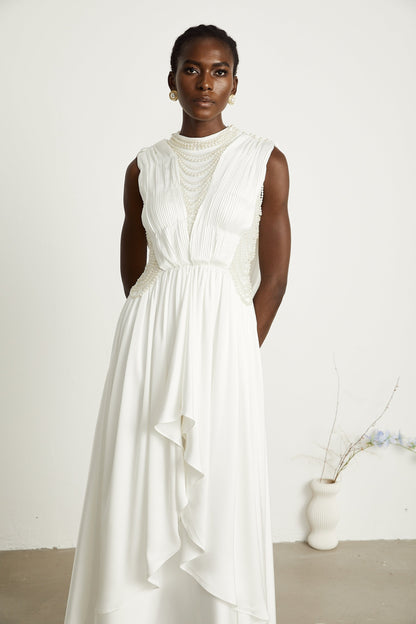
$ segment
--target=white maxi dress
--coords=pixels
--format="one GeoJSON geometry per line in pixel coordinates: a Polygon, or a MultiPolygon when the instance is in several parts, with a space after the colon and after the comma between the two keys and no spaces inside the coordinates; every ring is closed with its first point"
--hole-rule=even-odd
{"type": "Polygon", "coordinates": [[[258,233],[266,168],[274,142],[231,125],[218,132],[203,138],[175,134],[139,151],[137,158],[139,170],[138,184],[143,202],[142,219],[149,248],[146,267],[124,302],[115,332],[109,365],[98,414],[64,624],[275,624],[276,616],[262,368],[253,297],[259,284],[258,233]]]}

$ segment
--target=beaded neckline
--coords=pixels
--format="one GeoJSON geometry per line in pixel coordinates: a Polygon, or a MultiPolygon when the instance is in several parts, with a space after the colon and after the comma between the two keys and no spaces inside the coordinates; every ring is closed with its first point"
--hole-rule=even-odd
{"type": "Polygon", "coordinates": [[[189,236],[198,211],[206,198],[211,185],[213,175],[218,165],[222,154],[238,135],[239,131],[236,127],[231,125],[216,133],[203,137],[186,137],[177,133],[172,134],[167,143],[176,155],[177,173],[187,214],[189,236]]]}
{"type": "Polygon", "coordinates": [[[237,132],[237,128],[232,124],[217,132],[203,137],[190,137],[182,135],[178,132],[172,134],[169,141],[173,144],[184,148],[197,149],[203,149],[216,146],[223,143],[237,132]]]}

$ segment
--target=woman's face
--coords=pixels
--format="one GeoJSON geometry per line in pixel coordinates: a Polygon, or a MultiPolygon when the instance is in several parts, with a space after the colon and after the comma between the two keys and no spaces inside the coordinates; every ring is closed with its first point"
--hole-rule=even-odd
{"type": "Polygon", "coordinates": [[[231,50],[227,44],[215,38],[209,37],[193,39],[185,44],[178,59],[178,64],[176,75],[169,73],[168,82],[171,89],[176,89],[178,93],[178,99],[185,113],[195,120],[210,120],[220,115],[227,105],[229,96],[236,93],[238,81],[237,77],[233,77],[233,56],[231,50]]]}

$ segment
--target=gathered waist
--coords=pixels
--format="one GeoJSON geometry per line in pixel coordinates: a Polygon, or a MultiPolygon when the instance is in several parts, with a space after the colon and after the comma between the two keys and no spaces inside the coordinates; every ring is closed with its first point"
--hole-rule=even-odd
{"type": "Polygon", "coordinates": [[[144,271],[130,290],[129,297],[139,297],[151,287],[156,280],[164,275],[180,271],[190,272],[197,271],[217,272],[230,274],[230,267],[206,262],[185,263],[165,268],[161,268],[155,261],[149,261],[146,266],[144,271]]]}
{"type": "Polygon", "coordinates": [[[132,287],[129,294],[129,298],[135,298],[140,297],[162,278],[166,278],[170,275],[185,273],[185,275],[194,273],[198,276],[219,274],[228,278],[233,282],[235,289],[243,303],[247,305],[252,305],[254,294],[252,285],[249,277],[242,274],[237,270],[235,264],[230,266],[222,264],[216,264],[212,262],[198,262],[184,263],[163,268],[158,265],[155,258],[151,258],[148,262],[143,273],[132,287]]]}
{"type": "Polygon", "coordinates": [[[194,262],[190,263],[185,263],[165,268],[160,268],[160,273],[164,274],[168,274],[173,272],[182,271],[189,272],[198,271],[215,271],[225,273],[230,273],[230,267],[225,265],[221,265],[207,262],[194,262]]]}

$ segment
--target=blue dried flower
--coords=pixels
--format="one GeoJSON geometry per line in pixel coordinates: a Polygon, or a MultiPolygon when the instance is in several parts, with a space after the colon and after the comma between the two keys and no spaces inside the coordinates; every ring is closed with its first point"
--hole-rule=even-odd
{"type": "Polygon", "coordinates": [[[381,430],[375,430],[369,437],[369,439],[372,445],[379,447],[387,447],[390,443],[390,434],[388,431],[384,432],[381,430]]]}

